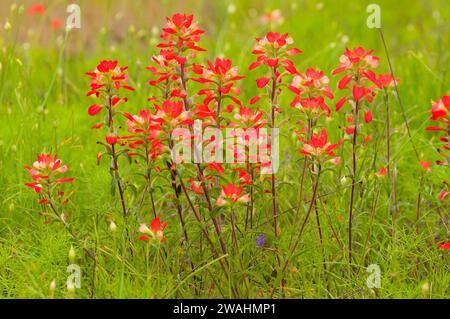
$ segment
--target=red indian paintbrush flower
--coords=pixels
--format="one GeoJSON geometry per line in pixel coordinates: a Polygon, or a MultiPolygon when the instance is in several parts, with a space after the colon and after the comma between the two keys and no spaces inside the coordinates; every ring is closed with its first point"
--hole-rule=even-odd
{"type": "Polygon", "coordinates": [[[242,187],[238,187],[231,183],[226,186],[222,185],[222,189],[220,197],[217,199],[216,204],[218,206],[222,206],[229,205],[235,203],[246,203],[250,200],[249,196],[245,194],[241,196],[243,189],[242,187]]]}
{"type": "Polygon", "coordinates": [[[138,231],[144,234],[139,237],[139,240],[147,240],[156,239],[159,243],[163,244],[165,239],[164,235],[164,231],[167,225],[167,222],[161,223],[161,220],[157,217],[156,217],[150,222],[150,227],[145,223],[141,224],[138,231]]]}
{"type": "Polygon", "coordinates": [[[394,87],[394,86],[400,82],[400,79],[398,78],[394,79],[391,74],[379,74],[376,80],[377,81],[373,80],[371,81],[381,88],[385,88],[385,89],[394,87]]]}
{"type": "Polygon", "coordinates": [[[308,119],[317,119],[320,115],[325,114],[325,116],[329,117],[331,113],[331,110],[325,102],[323,97],[306,98],[300,99],[298,95],[292,103],[296,103],[293,105],[303,113],[305,113],[308,119]]]}
{"type": "MultiPolygon", "coordinates": [[[[89,72],[85,73],[90,77],[90,84],[91,90],[87,94],[87,96],[94,95],[98,97],[104,94],[109,95],[115,91],[117,91],[122,88],[129,90],[135,90],[130,86],[126,85],[128,77],[125,72],[129,67],[118,67],[118,60],[102,60],[93,72],[89,72]]],[[[94,113],[89,115],[94,115],[99,112],[94,113]]]]}
{"type": "Polygon", "coordinates": [[[193,122],[188,111],[184,111],[183,102],[179,101],[165,100],[161,106],[155,105],[156,112],[152,117],[154,122],[158,123],[162,126],[166,125],[171,129],[175,128],[180,125],[192,124],[193,122]]]}
{"type": "Polygon", "coordinates": [[[253,184],[253,181],[251,180],[251,176],[247,170],[240,168],[234,168],[233,170],[237,172],[238,174],[238,179],[240,184],[243,185],[248,185],[253,184]]]}
{"type": "Polygon", "coordinates": [[[33,15],[44,15],[46,10],[46,7],[41,3],[36,3],[32,5],[28,8],[28,14],[33,15]]]}
{"type": "Polygon", "coordinates": [[[387,170],[386,167],[383,166],[379,168],[381,169],[376,173],[374,174],[378,177],[382,177],[386,175],[387,174],[387,170]]]}
{"type": "Polygon", "coordinates": [[[439,193],[438,198],[438,199],[442,201],[446,199],[449,194],[450,196],[450,192],[446,191],[447,190],[443,190],[439,193]]]}
{"type": "Polygon", "coordinates": [[[51,24],[52,29],[57,30],[59,30],[62,26],[62,21],[60,19],[54,18],[56,19],[52,19],[51,24]]]}
{"type": "Polygon", "coordinates": [[[373,50],[365,51],[361,46],[352,50],[346,49],[344,55],[341,56],[339,60],[341,65],[331,73],[335,75],[345,71],[351,73],[362,73],[362,74],[371,68],[377,68],[379,64],[379,58],[372,55],[373,50]]]}
{"type": "Polygon", "coordinates": [[[344,72],[345,74],[338,83],[338,87],[340,90],[351,89],[351,95],[341,98],[336,105],[336,111],[342,108],[345,103],[351,98],[352,98],[354,102],[360,102],[364,97],[368,102],[372,102],[374,95],[374,89],[368,82],[372,83],[381,88],[375,74],[372,70],[378,67],[379,63],[379,58],[372,55],[373,49],[366,52],[363,48],[359,47],[352,50],[346,49],[345,53],[340,58],[340,66],[332,72],[333,76],[344,72]]]}
{"type": "Polygon", "coordinates": [[[446,125],[450,125],[450,95],[446,95],[441,98],[441,99],[437,101],[432,103],[432,107],[431,110],[432,116],[429,118],[434,121],[439,121],[446,125]]]}
{"type": "MultiPolygon", "coordinates": [[[[257,42],[252,53],[257,55],[257,61],[250,64],[249,69],[252,70],[260,66],[264,65],[268,67],[269,75],[256,79],[257,88],[265,88],[271,81],[271,85],[267,89],[267,95],[269,99],[271,108],[270,127],[275,129],[276,125],[276,115],[280,110],[277,100],[282,91],[282,81],[284,76],[288,74],[297,74],[298,72],[295,67],[293,61],[289,58],[302,52],[299,49],[290,47],[293,42],[293,38],[289,37],[288,33],[282,34],[275,32],[268,32],[264,38],[256,38],[257,42]]],[[[270,163],[272,170],[271,178],[272,192],[273,225],[275,238],[278,232],[278,207],[276,197],[276,185],[275,170],[271,161],[270,163]]],[[[251,104],[255,103],[259,98],[259,96],[251,99],[251,104]]]]}
{"type": "Polygon", "coordinates": [[[263,114],[259,109],[255,109],[244,107],[239,107],[239,113],[235,113],[233,117],[237,121],[229,124],[231,127],[248,128],[252,128],[257,129],[262,127],[267,123],[266,119],[264,119],[263,114]]]}
{"type": "Polygon", "coordinates": [[[221,104],[221,100],[227,98],[231,99],[236,104],[241,105],[241,103],[235,96],[240,95],[240,90],[238,87],[234,86],[235,82],[244,78],[243,76],[239,76],[237,67],[232,67],[232,61],[229,59],[216,58],[215,62],[208,61],[208,67],[206,68],[200,65],[195,65],[192,67],[192,71],[201,76],[197,78],[193,77],[190,80],[207,85],[209,87],[200,90],[198,94],[206,96],[204,103],[207,106],[211,101],[215,101],[221,104]]]}
{"type": "MultiPolygon", "coordinates": [[[[130,86],[126,85],[127,79],[128,77],[126,73],[127,67],[119,67],[117,61],[103,60],[98,65],[93,72],[89,72],[85,73],[90,77],[90,90],[87,94],[87,96],[95,95],[97,97],[107,100],[107,104],[101,104],[97,103],[92,105],[88,108],[88,113],[90,116],[94,116],[101,112],[104,109],[108,110],[109,118],[114,116],[115,112],[114,109],[119,105],[126,102],[127,98],[120,98],[118,95],[120,89],[135,90],[130,86]]],[[[105,123],[101,122],[95,124],[92,128],[97,129],[102,127],[105,123]]],[[[111,126],[112,122],[107,119],[106,123],[109,127],[110,131],[114,131],[111,126]]],[[[113,140],[108,140],[108,144],[113,140]]]]}
{"type": "Polygon", "coordinates": [[[133,151],[128,153],[129,156],[134,156],[138,155],[148,159],[146,160],[153,159],[162,154],[164,146],[158,136],[161,135],[161,128],[159,123],[153,121],[153,114],[148,110],[141,110],[138,115],[131,115],[124,112],[123,114],[127,119],[126,125],[127,127],[127,131],[132,134],[121,138],[128,140],[127,141],[129,146],[133,151]]]}
{"type": "Polygon", "coordinates": [[[308,68],[304,74],[300,73],[294,77],[288,88],[297,95],[291,103],[291,106],[298,108],[299,110],[307,115],[308,119],[315,119],[322,114],[329,116],[331,111],[327,104],[325,103],[324,98],[325,97],[332,99],[334,98],[329,86],[329,78],[321,71],[316,70],[312,68],[308,68]]]}
{"type": "Polygon", "coordinates": [[[232,67],[232,61],[229,59],[216,58],[215,62],[207,61],[208,67],[206,68],[200,65],[194,65],[192,68],[193,72],[201,76],[197,78],[191,78],[193,81],[205,84],[210,84],[215,83],[218,87],[219,91],[224,94],[228,94],[235,81],[243,79],[244,77],[238,75],[238,67],[232,67]]]}
{"type": "MultiPolygon", "coordinates": [[[[276,32],[270,32],[263,38],[256,38],[257,44],[256,44],[252,53],[258,56],[256,61],[250,64],[249,69],[252,70],[262,65],[265,65],[270,68],[277,82],[281,82],[283,76],[287,74],[296,74],[298,73],[290,57],[301,53],[300,49],[288,47],[293,43],[293,39],[286,33],[282,35],[276,32]],[[283,69],[287,72],[280,73],[283,69]]],[[[261,77],[256,80],[258,88],[264,88],[269,83],[270,79],[269,77],[261,77]]]]}
{"type": "Polygon", "coordinates": [[[107,144],[112,145],[116,144],[119,138],[119,136],[115,135],[107,135],[105,138],[105,139],[107,143],[107,144]]]}
{"type": "Polygon", "coordinates": [[[191,55],[195,55],[195,51],[204,51],[206,50],[196,45],[201,39],[200,35],[204,33],[204,30],[199,29],[196,23],[193,22],[193,15],[189,15],[177,13],[172,16],[172,19],[166,17],[167,25],[163,28],[163,32],[160,38],[165,42],[158,44],[157,48],[168,48],[174,55],[170,58],[175,60],[180,64],[184,64],[186,61],[186,53],[191,50],[191,55]]]}
{"type": "MultiPolygon", "coordinates": [[[[120,90],[123,89],[134,91],[134,88],[126,84],[129,76],[125,73],[128,67],[120,67],[117,60],[102,60],[93,71],[85,73],[90,77],[90,90],[86,96],[94,96],[103,101],[103,104],[97,103],[88,108],[88,114],[92,116],[96,115],[104,109],[107,112],[103,122],[95,124],[93,128],[100,128],[105,124],[107,131],[105,138],[106,143],[102,142],[97,142],[105,147],[104,153],[97,153],[97,162],[98,164],[103,154],[108,154],[111,158],[110,172],[113,177],[113,186],[117,186],[119,193],[123,215],[126,225],[128,222],[128,212],[126,206],[124,195],[124,189],[119,171],[118,156],[124,152],[119,151],[116,144],[123,145],[127,143],[121,140],[118,132],[118,128],[115,124],[114,119],[117,113],[117,107],[120,103],[124,103],[128,99],[120,97],[120,90]]],[[[127,231],[127,238],[129,236],[127,231]]]]}
{"type": "MultiPolygon", "coordinates": [[[[167,98],[174,97],[184,98],[186,94],[183,90],[179,78],[177,69],[179,65],[178,61],[174,59],[175,54],[170,50],[160,50],[160,54],[152,56],[152,60],[156,66],[150,66],[146,68],[157,78],[147,82],[152,86],[157,88],[161,91],[163,98],[167,98]]],[[[149,100],[160,100],[160,98],[157,94],[149,98],[149,100]]]]}
{"type": "Polygon", "coordinates": [[[348,241],[348,249],[349,259],[351,262],[352,256],[352,229],[355,188],[357,175],[357,152],[358,142],[357,137],[361,122],[359,118],[362,113],[365,124],[371,122],[373,118],[371,110],[368,107],[373,100],[376,93],[375,88],[381,88],[372,69],[379,67],[379,58],[373,55],[373,50],[365,51],[363,48],[359,47],[352,50],[346,49],[344,54],[339,58],[340,66],[331,73],[334,75],[344,73],[338,84],[339,90],[348,90],[349,92],[336,103],[336,111],[339,111],[348,101],[352,109],[351,116],[347,116],[347,121],[350,125],[344,128],[346,133],[352,135],[352,182],[350,196],[349,212],[348,241]]]}
{"type": "MultiPolygon", "coordinates": [[[[427,127],[426,130],[429,131],[435,131],[442,132],[443,136],[439,137],[439,141],[443,143],[442,147],[437,148],[437,152],[443,158],[436,161],[436,165],[442,165],[446,166],[450,165],[450,99],[450,95],[446,95],[437,101],[432,102],[431,115],[430,120],[437,122],[437,125],[427,127]]],[[[448,182],[444,181],[445,188],[442,190],[438,196],[439,200],[443,201],[447,198],[450,193],[447,188],[448,188],[448,182]]]]}
{"type": "Polygon", "coordinates": [[[191,179],[188,179],[188,183],[190,187],[191,190],[198,195],[203,195],[204,193],[201,183],[201,182],[193,178],[189,178],[191,179]]]}
{"type": "Polygon", "coordinates": [[[445,95],[439,101],[432,102],[431,115],[430,120],[435,121],[437,125],[427,127],[426,130],[429,131],[439,131],[443,133],[443,136],[439,137],[439,142],[443,143],[442,148],[438,148],[438,152],[442,157],[443,159],[436,162],[439,165],[450,165],[450,157],[449,153],[450,149],[450,95],[445,95]]]}
{"type": "MultiPolygon", "coordinates": [[[[38,202],[41,204],[47,203],[53,196],[59,184],[71,182],[74,180],[73,178],[59,177],[58,176],[68,171],[67,165],[62,165],[62,161],[58,159],[56,155],[52,156],[45,153],[38,155],[37,159],[32,166],[25,167],[35,182],[25,183],[26,186],[31,188],[42,196],[41,200],[38,202]]],[[[60,198],[63,193],[57,192],[57,194],[60,198]]],[[[64,200],[61,204],[65,204],[64,200]]]]}
{"type": "Polygon", "coordinates": [[[309,142],[304,143],[304,146],[300,153],[305,155],[315,157],[318,161],[328,156],[334,157],[335,155],[333,151],[335,149],[340,145],[338,144],[333,144],[329,143],[328,139],[328,135],[326,129],[322,127],[320,134],[313,133],[311,138],[309,142]]]}
{"type": "Polygon", "coordinates": [[[270,32],[263,38],[256,38],[257,42],[252,53],[258,56],[257,61],[252,63],[249,68],[251,70],[264,64],[269,67],[276,67],[283,66],[285,70],[292,74],[297,73],[292,61],[288,57],[297,55],[302,52],[296,48],[287,47],[293,43],[293,39],[286,33],[282,35],[276,32],[270,32]]]}

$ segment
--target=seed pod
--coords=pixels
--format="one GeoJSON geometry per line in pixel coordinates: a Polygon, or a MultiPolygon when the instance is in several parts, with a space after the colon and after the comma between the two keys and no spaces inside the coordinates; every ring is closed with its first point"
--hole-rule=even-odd
{"type": "Polygon", "coordinates": [[[76,253],[73,247],[74,246],[71,246],[69,252],[69,260],[71,264],[75,263],[76,257],[76,253]]]}

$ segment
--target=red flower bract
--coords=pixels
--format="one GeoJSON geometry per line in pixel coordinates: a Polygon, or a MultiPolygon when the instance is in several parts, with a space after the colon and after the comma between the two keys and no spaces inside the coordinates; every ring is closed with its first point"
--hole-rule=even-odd
{"type": "Polygon", "coordinates": [[[334,153],[333,150],[339,146],[339,144],[332,144],[328,142],[328,136],[327,132],[324,127],[319,134],[314,133],[311,138],[309,142],[305,143],[303,148],[300,153],[308,156],[312,156],[320,160],[321,159],[326,156],[330,156],[334,157],[334,153]]]}
{"type": "Polygon", "coordinates": [[[252,53],[258,56],[257,61],[252,63],[249,68],[251,70],[263,64],[270,67],[277,68],[282,66],[286,71],[292,74],[298,73],[289,57],[301,53],[300,49],[287,47],[293,43],[293,39],[289,37],[288,33],[282,34],[275,32],[268,32],[264,38],[256,38],[257,44],[256,44],[252,53]]]}
{"type": "Polygon", "coordinates": [[[448,161],[449,157],[448,153],[450,150],[450,132],[450,95],[445,95],[439,100],[432,103],[430,120],[431,120],[437,123],[437,125],[429,126],[425,130],[430,131],[442,132],[443,136],[440,137],[438,141],[442,143],[442,149],[438,148],[437,150],[439,154],[443,157],[443,160],[436,161],[438,165],[449,165],[450,163],[448,161]]]}
{"type": "Polygon", "coordinates": [[[171,128],[177,127],[178,125],[191,124],[193,123],[193,120],[191,119],[188,111],[184,111],[184,105],[182,101],[165,100],[161,106],[155,105],[156,112],[152,117],[154,121],[163,125],[167,125],[171,128]]]}
{"type": "Polygon", "coordinates": [[[44,15],[46,10],[45,6],[41,3],[36,3],[32,5],[28,8],[28,13],[31,15],[44,15]]]}
{"type": "Polygon", "coordinates": [[[238,202],[241,203],[245,203],[249,201],[250,199],[248,195],[241,195],[243,191],[243,187],[238,187],[231,183],[226,186],[222,185],[222,189],[220,197],[217,199],[216,204],[218,206],[223,206],[238,202]]]}
{"type": "Polygon", "coordinates": [[[435,121],[439,121],[440,120],[446,124],[450,124],[450,95],[446,95],[436,102],[433,102],[431,111],[432,115],[430,119],[435,121]]]}
{"type": "Polygon", "coordinates": [[[68,171],[67,165],[62,165],[62,161],[55,156],[45,153],[44,153],[37,156],[37,159],[32,166],[25,166],[25,168],[30,174],[34,182],[25,183],[25,186],[33,189],[36,193],[40,193],[43,197],[39,202],[43,204],[50,200],[57,184],[68,183],[73,181],[73,178],[63,177],[58,177],[59,175],[68,171]]]}
{"type": "Polygon", "coordinates": [[[373,50],[365,51],[361,46],[352,50],[346,49],[344,55],[341,56],[339,60],[341,65],[331,73],[335,75],[347,70],[351,70],[355,71],[359,73],[363,73],[366,69],[371,68],[377,68],[379,64],[379,58],[372,55],[373,50]]]}
{"type": "Polygon", "coordinates": [[[119,137],[116,135],[107,135],[105,138],[105,139],[108,144],[113,145],[117,143],[119,137]]]}
{"type": "Polygon", "coordinates": [[[118,60],[102,60],[93,72],[89,72],[85,73],[90,77],[90,84],[91,90],[87,94],[87,96],[94,95],[98,97],[105,95],[110,95],[117,91],[121,88],[129,90],[135,90],[130,86],[126,85],[128,77],[125,72],[129,67],[118,67],[118,60]]]}
{"type": "Polygon", "coordinates": [[[196,23],[193,22],[193,15],[189,15],[177,13],[172,16],[172,19],[166,17],[167,25],[163,29],[161,37],[165,42],[158,44],[159,48],[172,48],[177,56],[179,64],[185,63],[185,59],[183,56],[183,51],[189,50],[200,51],[206,51],[195,44],[200,41],[200,35],[204,33],[204,30],[199,29],[196,23]]]}
{"type": "Polygon", "coordinates": [[[150,235],[157,239],[159,243],[164,243],[165,239],[164,235],[164,231],[167,225],[167,222],[161,224],[161,220],[157,217],[156,217],[151,221],[150,225],[150,229],[146,223],[141,224],[138,231],[144,234],[139,237],[139,240],[150,240],[149,234],[150,235]]]}

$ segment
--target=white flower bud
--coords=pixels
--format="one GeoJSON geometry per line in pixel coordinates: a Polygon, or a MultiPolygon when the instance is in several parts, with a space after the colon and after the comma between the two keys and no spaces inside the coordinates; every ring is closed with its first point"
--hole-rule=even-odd
{"type": "Polygon", "coordinates": [[[341,185],[344,186],[348,186],[350,183],[352,181],[345,176],[343,176],[340,181],[341,185]]]}
{"type": "Polygon", "coordinates": [[[49,289],[51,292],[55,291],[56,287],[56,280],[54,279],[50,282],[49,289]]]}
{"type": "Polygon", "coordinates": [[[115,221],[111,221],[109,227],[110,231],[114,233],[117,229],[117,225],[113,222],[115,221]]]}
{"type": "Polygon", "coordinates": [[[4,25],[4,30],[7,32],[9,32],[11,29],[12,28],[10,23],[9,20],[6,20],[5,24],[4,25]]]}
{"type": "Polygon", "coordinates": [[[76,257],[76,253],[73,247],[74,246],[71,246],[69,251],[69,255],[68,253],[70,263],[73,263],[71,264],[75,263],[76,257]]]}
{"type": "Polygon", "coordinates": [[[423,283],[421,288],[422,292],[422,294],[426,295],[429,294],[430,289],[430,285],[429,285],[428,281],[427,281],[423,283]]]}

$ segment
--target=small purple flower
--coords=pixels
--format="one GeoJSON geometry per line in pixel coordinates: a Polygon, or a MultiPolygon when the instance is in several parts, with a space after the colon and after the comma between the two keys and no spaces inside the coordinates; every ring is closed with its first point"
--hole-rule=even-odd
{"type": "Polygon", "coordinates": [[[265,235],[262,233],[257,237],[256,241],[256,245],[259,247],[263,247],[265,243],[266,239],[265,235]]]}

